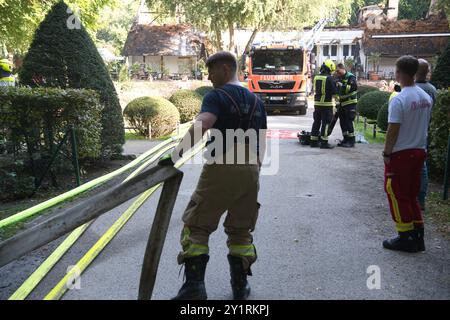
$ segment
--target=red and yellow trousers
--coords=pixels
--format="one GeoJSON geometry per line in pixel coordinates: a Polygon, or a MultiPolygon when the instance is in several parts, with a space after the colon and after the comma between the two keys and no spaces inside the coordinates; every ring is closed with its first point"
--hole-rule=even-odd
{"type": "Polygon", "coordinates": [[[403,232],[413,230],[414,228],[423,227],[423,219],[418,200],[418,195],[420,190],[421,172],[426,156],[425,150],[421,149],[409,149],[393,153],[389,164],[385,164],[385,191],[387,195],[392,217],[395,223],[398,232],[403,232]]]}

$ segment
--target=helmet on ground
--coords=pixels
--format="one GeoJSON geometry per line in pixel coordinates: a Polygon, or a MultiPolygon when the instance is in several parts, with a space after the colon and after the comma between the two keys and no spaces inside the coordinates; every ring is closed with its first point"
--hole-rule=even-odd
{"type": "Polygon", "coordinates": [[[8,61],[10,60],[5,59],[1,59],[3,60],[0,60],[0,69],[4,70],[3,71],[11,73],[13,68],[12,63],[8,61]]]}

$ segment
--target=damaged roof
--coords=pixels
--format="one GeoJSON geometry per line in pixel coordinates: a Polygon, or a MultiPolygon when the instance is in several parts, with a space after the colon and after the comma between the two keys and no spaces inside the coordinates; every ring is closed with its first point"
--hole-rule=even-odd
{"type": "Polygon", "coordinates": [[[124,46],[123,53],[124,56],[142,56],[146,55],[169,56],[198,56],[202,42],[201,36],[195,32],[187,25],[165,25],[159,26],[155,25],[135,24],[130,31],[124,46]]]}
{"type": "Polygon", "coordinates": [[[366,55],[375,54],[380,54],[384,56],[398,57],[403,55],[426,56],[435,56],[441,54],[444,50],[450,38],[449,36],[441,35],[450,33],[448,19],[441,14],[436,16],[432,16],[428,19],[416,21],[412,20],[382,21],[380,29],[365,29],[363,40],[363,46],[366,55]],[[377,35],[377,39],[372,37],[377,35]]]}

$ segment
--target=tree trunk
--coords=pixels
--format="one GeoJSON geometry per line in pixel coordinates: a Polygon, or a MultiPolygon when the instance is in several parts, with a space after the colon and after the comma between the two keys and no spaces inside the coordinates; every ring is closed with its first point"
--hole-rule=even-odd
{"type": "Polygon", "coordinates": [[[222,41],[221,28],[216,25],[214,25],[215,40],[215,44],[217,51],[222,51],[223,49],[222,45],[222,41]]]}
{"type": "Polygon", "coordinates": [[[229,39],[229,44],[228,49],[229,51],[233,51],[235,46],[235,43],[234,24],[233,20],[229,18],[228,21],[229,39]]]}
{"type": "Polygon", "coordinates": [[[245,64],[246,57],[249,53],[251,49],[251,46],[259,30],[258,28],[255,28],[252,33],[252,34],[247,43],[243,53],[242,54],[241,63],[241,67],[244,68],[245,64]]]}
{"type": "Polygon", "coordinates": [[[430,3],[429,9],[427,14],[427,18],[438,13],[439,11],[438,4],[438,0],[431,0],[430,3]]]}
{"type": "Polygon", "coordinates": [[[252,33],[251,37],[249,39],[249,41],[248,41],[244,51],[244,54],[248,54],[250,52],[251,46],[259,30],[258,28],[255,28],[252,33]]]}

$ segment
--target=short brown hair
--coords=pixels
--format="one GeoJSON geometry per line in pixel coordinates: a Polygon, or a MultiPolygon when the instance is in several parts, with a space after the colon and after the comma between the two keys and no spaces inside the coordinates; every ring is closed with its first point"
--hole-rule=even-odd
{"type": "Polygon", "coordinates": [[[207,67],[210,68],[219,63],[227,64],[232,67],[232,71],[236,72],[238,67],[238,65],[237,61],[235,57],[232,53],[225,51],[221,51],[214,54],[207,59],[206,64],[207,67]]]}
{"type": "Polygon", "coordinates": [[[337,65],[337,69],[344,69],[345,70],[346,69],[344,64],[340,63],[338,64],[337,65]]]}
{"type": "Polygon", "coordinates": [[[412,77],[414,77],[417,72],[419,67],[419,63],[418,59],[414,57],[409,55],[407,55],[400,57],[396,62],[396,66],[399,71],[412,77]]]}

